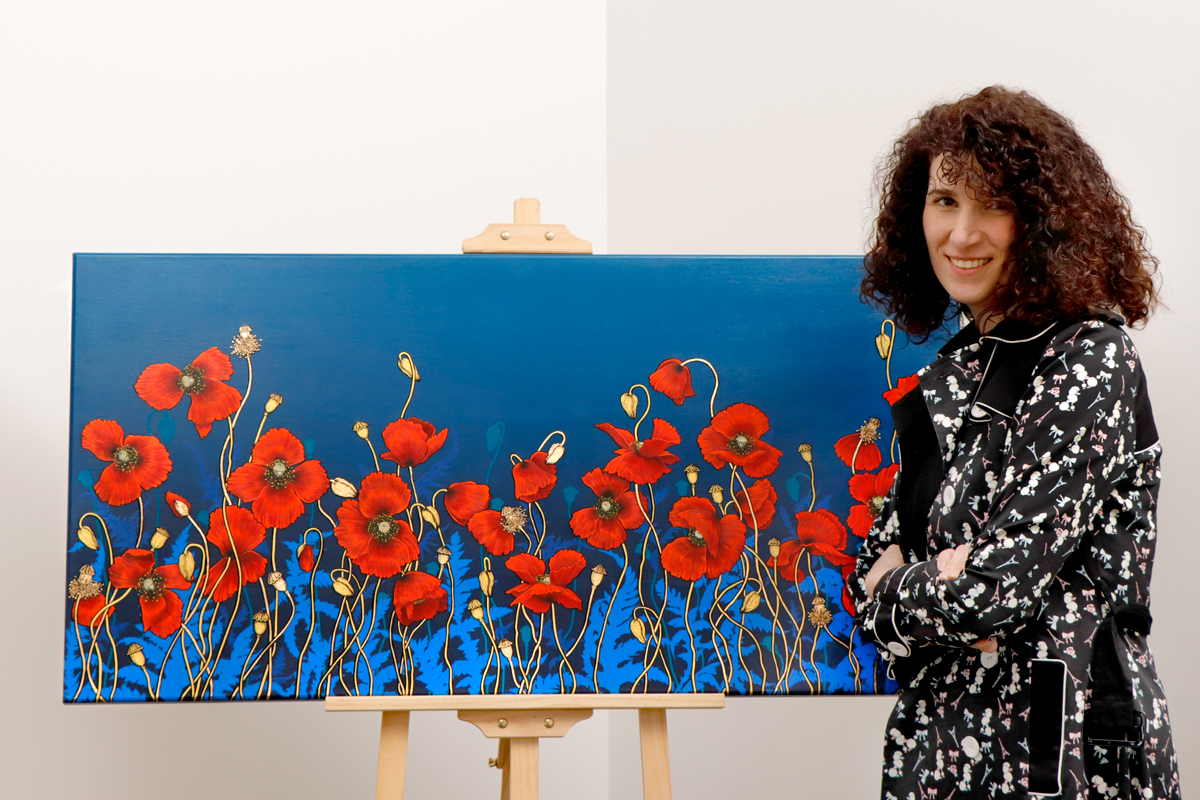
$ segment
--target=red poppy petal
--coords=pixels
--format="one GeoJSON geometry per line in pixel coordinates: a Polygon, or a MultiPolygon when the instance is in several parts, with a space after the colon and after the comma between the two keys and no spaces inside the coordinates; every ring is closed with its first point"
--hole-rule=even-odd
{"type": "Polygon", "coordinates": [[[673,576],[683,580],[692,581],[698,580],[705,572],[707,561],[707,548],[692,545],[687,536],[682,536],[667,544],[663,549],[661,555],[661,562],[664,570],[673,576]]]}
{"type": "Polygon", "coordinates": [[[265,537],[265,529],[248,509],[236,506],[223,506],[210,514],[210,528],[207,537],[210,542],[218,547],[224,556],[232,553],[230,542],[231,538],[239,553],[250,551],[262,543],[265,537]],[[226,520],[228,520],[228,531],[226,527],[226,520]]]}
{"type": "Polygon", "coordinates": [[[159,598],[152,600],[144,596],[140,598],[140,602],[142,613],[142,623],[145,631],[164,638],[172,635],[180,628],[182,621],[182,602],[179,596],[174,592],[166,591],[159,598]]]}
{"type": "Polygon", "coordinates": [[[915,374],[911,376],[901,377],[898,381],[896,387],[883,393],[883,397],[889,404],[893,404],[899,400],[910,391],[919,385],[919,378],[915,374]]]}
{"type": "Polygon", "coordinates": [[[182,389],[178,385],[178,380],[183,371],[170,364],[162,363],[146,367],[135,382],[135,391],[141,399],[153,408],[163,410],[175,407],[183,397],[182,389]]]}
{"type": "Polygon", "coordinates": [[[668,422],[657,417],[654,421],[652,438],[666,442],[668,446],[673,446],[681,443],[681,438],[676,428],[668,422]]]}
{"type": "Polygon", "coordinates": [[[839,439],[835,444],[835,452],[842,461],[856,470],[873,470],[881,464],[882,458],[880,451],[874,442],[861,442],[861,437],[859,433],[855,432],[839,439]],[[854,455],[857,447],[857,456],[854,455]],[[855,460],[853,465],[851,459],[855,460]]]}
{"type": "Polygon", "coordinates": [[[460,525],[467,525],[473,516],[488,509],[491,497],[489,487],[472,481],[454,483],[449,486],[443,498],[444,505],[448,513],[454,521],[460,525]]]}
{"type": "Polygon", "coordinates": [[[519,554],[510,558],[506,562],[506,567],[520,578],[523,582],[531,584],[537,583],[539,577],[546,573],[546,565],[542,560],[529,554],[519,554]]]}
{"type": "Polygon", "coordinates": [[[129,549],[122,555],[115,559],[109,569],[109,580],[116,588],[131,589],[136,588],[140,579],[155,568],[155,558],[152,551],[144,549],[129,549]]]}
{"type": "Polygon", "coordinates": [[[598,468],[594,469],[582,476],[581,481],[599,497],[606,494],[615,498],[620,496],[630,489],[630,481],[598,468]]]}
{"type": "Polygon", "coordinates": [[[549,560],[549,574],[552,583],[558,586],[565,586],[575,579],[586,566],[586,560],[583,555],[574,550],[560,550],[549,560]]]}
{"type": "Polygon", "coordinates": [[[240,553],[238,559],[228,556],[217,561],[210,569],[203,579],[201,591],[204,595],[211,596],[214,602],[222,602],[233,596],[239,589],[241,585],[252,583],[262,578],[266,571],[267,563],[266,558],[255,552],[240,553]],[[242,577],[242,581],[238,581],[239,564],[242,577]]]}
{"type": "Polygon", "coordinates": [[[448,434],[448,428],[434,435],[435,427],[428,422],[414,418],[395,420],[385,428],[382,435],[387,449],[380,457],[394,462],[403,467],[413,467],[425,462],[430,456],[442,447],[448,434]]]}
{"type": "Polygon", "coordinates": [[[778,559],[772,557],[768,562],[768,566],[778,568],[779,574],[789,581],[797,582],[804,581],[805,573],[799,569],[802,546],[796,540],[791,540],[782,544],[778,559]]]}
{"type": "Polygon", "coordinates": [[[81,435],[81,445],[102,460],[110,462],[114,460],[113,451],[124,443],[124,433],[122,428],[116,421],[96,419],[88,423],[84,428],[81,435]]]}
{"type": "Polygon", "coordinates": [[[397,618],[401,625],[406,626],[422,621],[432,619],[440,613],[448,609],[448,595],[445,589],[438,586],[431,589],[426,593],[404,604],[396,603],[396,612],[397,618]]]}
{"type": "Polygon", "coordinates": [[[402,512],[408,507],[412,494],[407,484],[400,476],[389,473],[374,472],[369,474],[363,479],[358,498],[361,514],[369,520],[381,514],[395,515],[402,512]]]}
{"type": "Polygon", "coordinates": [[[697,443],[705,460],[718,469],[723,469],[729,462],[732,455],[727,449],[729,437],[710,426],[703,429],[697,437],[697,443]]]}
{"type": "Polygon", "coordinates": [[[694,528],[708,541],[714,541],[720,534],[718,513],[711,501],[703,497],[688,496],[681,498],[674,504],[669,514],[669,520],[673,526],[683,528],[694,528]]]}
{"type": "Polygon", "coordinates": [[[881,470],[875,475],[873,496],[885,497],[891,489],[900,468],[898,464],[893,464],[881,470]]]}
{"type": "Polygon", "coordinates": [[[250,462],[239,467],[231,473],[226,483],[227,489],[242,501],[249,502],[255,501],[268,485],[265,479],[265,467],[260,464],[250,462]]]}
{"type": "Polygon", "coordinates": [[[759,531],[768,528],[773,520],[778,496],[772,484],[766,478],[757,481],[748,488],[749,499],[745,491],[738,491],[734,496],[742,512],[744,521],[748,528],[753,529],[756,525],[759,531]]]}
{"type": "Polygon", "coordinates": [[[219,381],[206,379],[205,388],[201,391],[192,395],[187,418],[194,423],[201,438],[207,436],[211,429],[213,422],[228,418],[238,410],[243,398],[238,390],[219,381]]]}
{"type": "Polygon", "coordinates": [[[267,527],[283,528],[293,523],[304,512],[304,505],[290,485],[279,489],[268,487],[264,489],[257,499],[253,501],[253,513],[262,524],[267,527]]]}
{"type": "Polygon", "coordinates": [[[769,431],[769,421],[766,415],[758,408],[748,403],[736,403],[717,413],[712,420],[712,427],[726,436],[726,442],[739,434],[745,434],[758,440],[769,431]]]}
{"type": "Polygon", "coordinates": [[[297,550],[297,560],[300,567],[304,572],[311,572],[314,568],[315,564],[313,547],[305,544],[300,546],[297,550]]]}
{"type": "Polygon", "coordinates": [[[626,480],[639,484],[652,484],[670,471],[663,458],[646,458],[636,454],[622,454],[616,456],[608,462],[604,469],[618,475],[626,480]]]}
{"type": "Polygon", "coordinates": [[[877,476],[872,473],[858,473],[850,477],[848,485],[850,496],[861,503],[868,503],[875,494],[875,481],[877,476]]]}
{"type": "Polygon", "coordinates": [[[414,570],[404,574],[398,578],[393,589],[393,599],[396,606],[411,605],[414,601],[429,596],[437,589],[441,587],[441,583],[438,578],[428,573],[418,570],[414,570]]]}
{"type": "Polygon", "coordinates": [[[534,454],[529,459],[523,460],[514,466],[512,472],[516,497],[523,502],[531,503],[544,499],[552,492],[557,479],[555,466],[544,464],[547,456],[543,451],[534,454]]]}
{"type": "Polygon", "coordinates": [[[865,537],[874,523],[875,519],[870,513],[867,505],[860,504],[851,507],[849,511],[847,520],[850,527],[854,534],[860,537],[865,537]]]}
{"type": "Polygon", "coordinates": [[[710,578],[714,578],[732,569],[738,562],[744,549],[746,541],[746,526],[735,515],[727,515],[721,519],[721,533],[717,550],[713,553],[713,547],[709,547],[709,557],[705,574],[710,578]]]}
{"type": "Polygon", "coordinates": [[[364,573],[383,578],[390,577],[400,572],[404,566],[419,557],[419,546],[406,521],[398,521],[401,532],[385,544],[370,536],[365,552],[351,558],[364,573]]]}
{"type": "Polygon", "coordinates": [[[162,564],[155,569],[164,580],[164,587],[170,589],[179,589],[186,590],[191,588],[191,583],[183,577],[178,565],[174,564],[162,564]]]}
{"type": "Polygon", "coordinates": [[[536,613],[544,613],[550,610],[550,603],[546,596],[545,587],[540,584],[521,584],[507,592],[514,595],[513,603],[522,605],[536,613]]]}
{"type": "Polygon", "coordinates": [[[307,460],[292,467],[294,476],[291,487],[298,497],[305,503],[314,503],[329,490],[330,482],[327,473],[318,460],[307,460]]]}
{"type": "Polygon", "coordinates": [[[551,600],[567,608],[578,610],[582,610],[582,603],[580,598],[575,592],[568,588],[556,585],[543,587],[547,590],[551,600]]]}
{"type": "Polygon", "coordinates": [[[359,501],[355,499],[346,499],[337,510],[338,523],[335,527],[334,533],[338,542],[352,559],[366,552],[368,543],[372,538],[367,529],[369,519],[361,513],[359,501]]]}
{"type": "Polygon", "coordinates": [[[225,381],[232,377],[233,371],[232,361],[229,356],[217,347],[211,347],[195,358],[189,365],[202,371],[206,380],[225,381]]]}
{"type": "Polygon", "coordinates": [[[798,540],[801,545],[811,547],[821,545],[832,551],[839,551],[845,548],[847,540],[846,528],[838,517],[826,509],[817,509],[813,512],[803,511],[796,514],[798,540]]]}
{"type": "Polygon", "coordinates": [[[132,470],[124,473],[114,465],[106,466],[93,488],[96,495],[101,501],[113,506],[125,505],[134,501],[140,496],[142,488],[132,470]]]}
{"type": "Polygon", "coordinates": [[[251,461],[266,466],[273,464],[277,460],[282,460],[289,465],[295,465],[305,460],[305,453],[303,445],[291,432],[283,428],[274,428],[262,435],[253,447],[251,461]]]}
{"type": "Polygon", "coordinates": [[[685,398],[695,396],[691,383],[691,371],[680,361],[680,359],[665,359],[649,377],[651,387],[667,396],[678,405],[682,405],[685,398]]]}
{"type": "Polygon", "coordinates": [[[479,543],[492,555],[506,555],[513,550],[515,543],[513,534],[505,531],[501,525],[501,515],[499,511],[493,510],[486,510],[472,516],[468,523],[468,529],[479,543]]]}
{"type": "Polygon", "coordinates": [[[627,493],[618,500],[621,507],[616,520],[625,530],[633,530],[641,527],[645,521],[645,515],[639,506],[637,497],[632,493],[627,493]]]}
{"type": "Polygon", "coordinates": [[[627,448],[634,440],[632,435],[628,430],[617,428],[609,423],[601,423],[594,426],[608,434],[617,445],[623,448],[627,448]]]}
{"type": "Polygon", "coordinates": [[[76,623],[90,627],[101,624],[106,617],[111,617],[116,608],[111,606],[105,614],[100,613],[106,602],[105,596],[99,595],[93,597],[81,599],[74,603],[72,609],[72,617],[76,623]]]}
{"type": "Polygon", "coordinates": [[[176,517],[186,517],[190,511],[190,504],[184,497],[169,491],[165,495],[167,504],[176,517]],[[184,508],[183,513],[180,513],[180,508],[178,507],[181,502],[184,508]]]}
{"type": "Polygon", "coordinates": [[[573,532],[582,539],[589,540],[597,533],[599,525],[602,521],[595,511],[594,507],[588,507],[575,512],[568,523],[573,532]]]}
{"type": "Polygon", "coordinates": [[[152,436],[132,435],[126,437],[125,444],[135,448],[138,455],[138,463],[131,471],[143,489],[152,489],[162,484],[166,479],[172,468],[172,464],[167,450],[157,438],[152,436]]]}
{"type": "Polygon", "coordinates": [[[611,550],[619,547],[626,542],[628,536],[626,527],[620,524],[619,519],[606,520],[598,519],[598,524],[593,534],[587,540],[590,545],[599,549],[611,550]]]}
{"type": "Polygon", "coordinates": [[[752,452],[743,457],[741,465],[745,474],[751,477],[760,478],[770,475],[778,468],[779,460],[782,454],[780,450],[762,441],[756,441],[752,452]]]}

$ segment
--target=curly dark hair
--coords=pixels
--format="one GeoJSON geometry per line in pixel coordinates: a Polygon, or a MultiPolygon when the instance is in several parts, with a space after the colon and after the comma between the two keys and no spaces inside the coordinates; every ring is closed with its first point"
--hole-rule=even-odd
{"type": "Polygon", "coordinates": [[[879,209],[859,291],[864,301],[884,308],[915,341],[923,341],[959,310],[934,276],[921,223],[932,163],[941,154],[950,181],[966,176],[970,189],[1013,209],[1017,231],[1004,278],[998,287],[994,311],[1004,317],[1039,324],[1057,319],[1076,319],[1098,308],[1121,312],[1130,324],[1143,323],[1159,303],[1155,279],[1158,261],[1147,249],[1145,231],[1132,221],[1128,200],[1118,192],[1095,151],[1082,139],[1070,121],[1028,93],[993,86],[954,102],[931,107],[899,138],[877,173],[879,209]]]}

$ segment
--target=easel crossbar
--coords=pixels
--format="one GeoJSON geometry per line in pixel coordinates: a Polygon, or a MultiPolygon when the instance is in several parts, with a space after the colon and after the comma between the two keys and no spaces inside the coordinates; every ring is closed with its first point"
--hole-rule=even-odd
{"type": "Polygon", "coordinates": [[[326,712],[465,710],[574,709],[712,709],[725,707],[725,695],[720,693],[699,693],[695,694],[585,694],[391,696],[326,697],[326,712]]]}

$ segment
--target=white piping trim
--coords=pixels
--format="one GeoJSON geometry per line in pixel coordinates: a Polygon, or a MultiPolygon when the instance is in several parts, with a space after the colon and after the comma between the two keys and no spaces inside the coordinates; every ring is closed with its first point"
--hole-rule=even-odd
{"type": "Polygon", "coordinates": [[[1006,339],[989,334],[982,335],[978,341],[982,341],[989,339],[999,342],[1014,344],[1017,343],[1025,343],[1033,341],[1041,337],[1054,327],[1058,322],[1050,324],[1038,333],[1028,338],[1022,339],[1006,339]]]}
{"type": "Polygon", "coordinates": [[[1066,733],[1065,709],[1067,692],[1067,665],[1063,659],[1032,659],[1031,661],[1051,662],[1060,664],[1063,670],[1062,675],[1063,684],[1062,689],[1062,707],[1060,713],[1060,733],[1059,762],[1056,776],[1058,783],[1057,791],[1045,793],[1030,791],[1030,796],[1043,797],[1054,797],[1061,796],[1063,791],[1062,780],[1063,763],[1066,747],[1065,737],[1066,733]]]}

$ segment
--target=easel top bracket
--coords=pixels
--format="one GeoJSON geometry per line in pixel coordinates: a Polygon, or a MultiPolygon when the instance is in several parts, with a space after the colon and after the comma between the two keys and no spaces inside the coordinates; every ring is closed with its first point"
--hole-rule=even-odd
{"type": "Polygon", "coordinates": [[[541,224],[540,219],[540,202],[534,198],[519,198],[514,203],[514,218],[512,223],[490,223],[481,234],[462,242],[463,254],[478,253],[541,254],[589,254],[593,252],[591,243],[575,236],[562,224],[541,224]]]}

